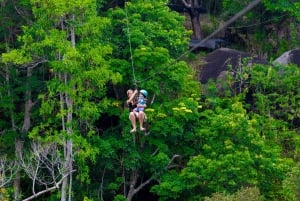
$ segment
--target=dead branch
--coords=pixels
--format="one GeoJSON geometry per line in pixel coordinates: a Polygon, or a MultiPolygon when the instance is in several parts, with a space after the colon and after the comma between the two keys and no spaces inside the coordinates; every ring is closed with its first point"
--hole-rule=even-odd
{"type": "Polygon", "coordinates": [[[185,7],[190,8],[191,8],[191,3],[186,2],[186,0],[181,0],[182,2],[185,6],[185,7]]]}
{"type": "Polygon", "coordinates": [[[24,64],[20,67],[18,68],[28,68],[32,69],[36,67],[40,64],[48,62],[49,61],[43,58],[42,59],[33,61],[30,63],[24,64]]]}
{"type": "MultiPolygon", "coordinates": [[[[131,173],[133,174],[131,175],[129,191],[127,197],[127,198],[129,201],[132,200],[133,196],[152,181],[154,180],[155,176],[158,176],[159,174],[160,173],[155,173],[153,177],[151,177],[148,179],[142,182],[135,188],[137,180],[138,180],[139,176],[139,172],[140,171],[136,170],[135,171],[131,173]]],[[[172,156],[172,157],[168,163],[168,164],[165,168],[165,170],[167,170],[175,166],[173,163],[176,158],[180,158],[181,156],[177,154],[176,154],[172,156]]],[[[154,152],[156,153],[158,150],[158,149],[154,152]]]]}
{"type": "Polygon", "coordinates": [[[0,158],[0,188],[4,187],[11,183],[13,181],[16,171],[18,168],[18,164],[14,161],[8,161],[6,157],[7,156],[4,156],[0,158]]]}
{"type": "Polygon", "coordinates": [[[73,171],[69,172],[69,174],[64,175],[54,186],[50,187],[47,188],[47,189],[40,191],[39,192],[32,195],[33,196],[27,197],[28,198],[21,200],[24,201],[28,201],[38,197],[50,191],[57,189],[59,189],[59,187],[64,179],[69,176],[72,172],[76,172],[75,171],[74,169],[73,171]]]}
{"type": "Polygon", "coordinates": [[[16,156],[20,159],[19,160],[20,165],[24,171],[32,181],[32,195],[22,201],[27,201],[35,198],[43,194],[53,190],[58,189],[61,184],[65,178],[71,175],[75,170],[67,170],[64,166],[64,161],[57,145],[57,144],[53,143],[43,144],[39,142],[33,142],[31,146],[31,150],[28,154],[24,154],[20,153],[16,156]],[[38,192],[36,192],[36,185],[39,185],[40,189],[42,187],[45,189],[38,192]]]}
{"type": "Polygon", "coordinates": [[[181,158],[181,156],[177,154],[173,155],[168,164],[166,167],[167,171],[169,169],[175,168],[173,167],[178,167],[178,165],[176,164],[172,164],[176,158],[181,158]]]}

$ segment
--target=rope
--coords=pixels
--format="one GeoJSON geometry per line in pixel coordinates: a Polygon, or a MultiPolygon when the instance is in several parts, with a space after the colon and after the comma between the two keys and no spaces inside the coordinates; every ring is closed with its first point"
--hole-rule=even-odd
{"type": "Polygon", "coordinates": [[[132,67],[133,81],[135,86],[137,89],[137,81],[135,75],[135,71],[133,59],[132,47],[131,42],[131,38],[129,26],[129,22],[128,13],[127,7],[126,3],[127,4],[126,0],[125,1],[125,6],[124,4],[126,16],[126,22],[127,28],[128,40],[130,51],[131,67],[132,67]]]}

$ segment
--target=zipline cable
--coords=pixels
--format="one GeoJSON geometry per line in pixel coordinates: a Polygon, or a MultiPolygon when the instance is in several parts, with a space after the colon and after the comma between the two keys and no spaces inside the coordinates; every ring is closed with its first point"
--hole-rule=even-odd
{"type": "Polygon", "coordinates": [[[261,0],[254,0],[246,7],[240,11],[230,19],[222,26],[218,28],[218,29],[201,41],[188,51],[184,53],[178,58],[175,60],[181,59],[182,57],[195,50],[199,47],[204,44],[210,39],[221,31],[225,28],[227,27],[239,18],[249,11],[261,2],[261,0]]]}
{"type": "MultiPolygon", "coordinates": [[[[230,19],[222,26],[205,38],[195,45],[194,47],[183,53],[173,61],[160,70],[155,72],[154,74],[142,80],[135,80],[136,83],[139,83],[147,80],[151,78],[160,73],[169,66],[173,65],[185,56],[198,48],[202,45],[203,45],[210,39],[221,31],[225,28],[227,27],[239,18],[256,6],[262,1],[260,0],[254,0],[246,7],[240,11],[230,19]]],[[[126,8],[126,12],[127,12],[127,8],[126,8]]],[[[126,5],[126,0],[125,1],[125,3],[126,5]]],[[[128,24],[128,19],[127,22],[128,24]]],[[[125,7],[127,6],[125,5],[125,7]]],[[[127,26],[129,27],[129,25],[127,26]]],[[[129,32],[129,28],[128,29],[129,32]]],[[[131,41],[130,44],[131,45],[131,41]]],[[[130,47],[131,50],[131,46],[130,47]]],[[[134,70],[134,67],[133,68],[134,70]]],[[[134,76],[135,78],[135,75],[134,76]]]]}
{"type": "Polygon", "coordinates": [[[131,41],[131,37],[129,25],[128,11],[127,7],[126,3],[127,4],[126,0],[125,1],[125,6],[124,4],[125,9],[126,19],[127,30],[128,40],[130,52],[131,66],[132,67],[133,81],[135,86],[137,89],[137,82],[135,74],[135,71],[133,59],[132,46],[131,41]]]}
{"type": "Polygon", "coordinates": [[[266,23],[275,21],[280,19],[286,16],[288,16],[288,14],[284,14],[278,17],[274,17],[270,19],[257,23],[249,24],[250,25],[238,26],[228,26],[228,28],[236,29],[247,28],[256,26],[266,24],[266,23]]]}

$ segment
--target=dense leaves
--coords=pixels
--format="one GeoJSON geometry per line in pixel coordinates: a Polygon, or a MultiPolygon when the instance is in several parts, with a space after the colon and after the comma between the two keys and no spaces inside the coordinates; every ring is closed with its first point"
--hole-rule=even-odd
{"type": "MultiPolygon", "coordinates": [[[[197,80],[197,73],[184,61],[176,61],[187,49],[191,32],[186,29],[184,16],[171,10],[165,0],[100,1],[26,0],[1,2],[1,21],[3,25],[0,30],[1,44],[0,129],[0,198],[11,200],[16,197],[43,200],[66,200],[68,194],[72,200],[172,200],[296,200],[299,196],[299,103],[300,71],[296,65],[256,65],[250,68],[241,63],[241,74],[229,75],[227,81],[210,82],[205,91],[197,80]],[[136,86],[148,90],[147,122],[150,126],[150,134],[146,135],[141,131],[131,135],[127,109],[124,103],[127,89],[136,86]],[[12,163],[23,156],[29,157],[11,168],[4,165],[3,156],[12,163]],[[55,186],[45,185],[39,178],[43,178],[55,186]],[[48,147],[55,147],[51,154],[47,153],[48,147]],[[43,190],[44,194],[38,198],[36,193],[43,190]],[[16,178],[14,189],[12,178],[16,178]],[[33,149],[37,143],[40,149],[33,149]],[[17,188],[18,181],[21,191],[17,188]]],[[[265,45],[265,38],[271,39],[264,19],[274,15],[275,23],[284,15],[291,20],[287,27],[297,30],[299,3],[295,1],[266,1],[239,21],[233,26],[242,26],[249,23],[261,25],[259,29],[245,29],[249,41],[248,48],[262,55],[269,53],[275,54],[296,45],[297,31],[291,33],[290,37],[265,45]]],[[[204,5],[213,12],[213,5],[225,20],[237,12],[251,1],[223,1],[219,2],[207,1],[204,5]]],[[[216,21],[219,16],[213,16],[216,21]]]]}

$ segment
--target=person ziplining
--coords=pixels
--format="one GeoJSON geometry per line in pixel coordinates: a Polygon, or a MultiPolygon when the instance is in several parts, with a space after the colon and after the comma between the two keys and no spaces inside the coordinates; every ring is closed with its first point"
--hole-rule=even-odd
{"type": "MultiPolygon", "coordinates": [[[[129,25],[128,12],[126,2],[127,4],[126,0],[125,1],[125,6],[126,20],[128,39],[130,54],[131,64],[134,83],[137,89],[137,83],[145,81],[164,71],[165,68],[174,64],[190,53],[194,50],[202,45],[215,35],[221,31],[235,21],[246,13],[261,2],[261,0],[254,0],[246,7],[235,15],[222,26],[218,28],[218,29],[208,36],[195,45],[195,46],[182,54],[165,67],[149,76],[142,80],[137,81],[135,75],[135,70],[134,66],[132,48],[131,43],[131,39],[129,25]]],[[[144,107],[145,109],[146,105],[144,105],[143,109],[136,109],[137,106],[136,97],[138,90],[134,90],[130,89],[127,92],[128,100],[126,101],[129,108],[129,113],[130,111],[129,118],[132,124],[132,128],[130,132],[132,133],[136,132],[136,120],[138,119],[140,126],[140,130],[143,131],[147,132],[143,125],[146,116],[144,112],[144,107]]],[[[145,96],[146,98],[148,94],[146,93],[146,95],[145,96]]]]}
{"type": "Polygon", "coordinates": [[[146,104],[148,92],[147,91],[142,89],[143,90],[140,90],[137,100],[137,107],[135,108],[135,112],[145,111],[144,110],[144,109],[147,105],[146,104]]]}
{"type": "Polygon", "coordinates": [[[128,98],[126,102],[128,106],[129,110],[129,118],[131,122],[132,130],[131,128],[130,133],[134,133],[137,131],[136,126],[136,122],[139,121],[140,131],[146,131],[146,130],[143,125],[146,114],[145,116],[144,109],[147,107],[146,102],[148,93],[146,90],[142,90],[138,91],[136,88],[135,90],[129,89],[128,91],[127,89],[127,94],[128,98]],[[138,93],[138,98],[137,96],[138,93]]]}
{"type": "Polygon", "coordinates": [[[136,121],[138,120],[140,128],[140,131],[147,132],[145,127],[143,125],[144,121],[146,117],[144,110],[147,106],[146,104],[148,93],[146,90],[142,90],[138,91],[137,88],[137,81],[135,75],[135,70],[134,66],[132,49],[131,42],[131,37],[130,33],[128,16],[128,12],[126,4],[126,0],[125,2],[126,23],[127,27],[128,41],[130,53],[130,56],[132,71],[134,82],[136,89],[134,90],[131,89],[127,90],[127,94],[128,98],[126,102],[128,106],[129,110],[129,118],[131,122],[132,130],[131,128],[130,133],[134,133],[137,131],[136,126],[136,121]],[[137,96],[138,93],[138,98],[137,96]]]}

